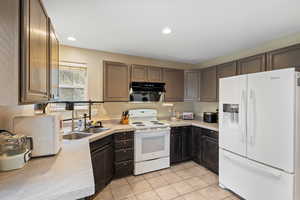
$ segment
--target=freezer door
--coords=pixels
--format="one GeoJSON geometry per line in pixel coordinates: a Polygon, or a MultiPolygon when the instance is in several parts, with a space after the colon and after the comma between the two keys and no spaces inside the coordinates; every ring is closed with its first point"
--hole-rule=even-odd
{"type": "Polygon", "coordinates": [[[292,173],[294,172],[294,144],[295,136],[294,138],[295,116],[294,112],[295,104],[295,90],[296,84],[295,80],[296,76],[293,69],[285,69],[248,75],[248,90],[247,137],[248,135],[247,157],[251,159],[283,170],[292,173]]]}
{"type": "Polygon", "coordinates": [[[246,156],[246,124],[247,92],[247,75],[238,76],[220,79],[219,98],[219,146],[224,149],[231,151],[243,156],[246,156]]]}
{"type": "Polygon", "coordinates": [[[264,200],[268,199],[273,200],[295,200],[294,195],[294,174],[289,174],[284,172],[261,164],[255,162],[228,152],[220,150],[220,163],[219,180],[220,184],[226,188],[231,190],[242,197],[248,200],[264,200]]]}

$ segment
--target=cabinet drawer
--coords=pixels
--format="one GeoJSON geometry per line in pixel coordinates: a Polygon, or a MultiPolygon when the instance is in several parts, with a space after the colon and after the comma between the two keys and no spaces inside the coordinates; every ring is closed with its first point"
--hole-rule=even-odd
{"type": "Polygon", "coordinates": [[[129,140],[116,140],[114,141],[114,145],[116,150],[120,149],[133,148],[134,142],[135,141],[131,139],[129,140]]]}
{"type": "Polygon", "coordinates": [[[114,140],[126,140],[133,139],[134,135],[134,132],[130,131],[132,132],[125,132],[114,134],[114,140]]]}
{"type": "Polygon", "coordinates": [[[125,161],[129,160],[133,160],[134,152],[133,153],[133,148],[126,148],[128,149],[124,149],[116,150],[115,153],[115,162],[125,161]]]}
{"type": "Polygon", "coordinates": [[[201,132],[202,134],[207,136],[211,138],[213,138],[217,140],[218,140],[219,134],[218,136],[218,132],[212,130],[206,129],[202,129],[201,132]]]}
{"type": "Polygon", "coordinates": [[[131,160],[127,161],[115,163],[115,173],[114,178],[120,178],[128,176],[133,174],[133,162],[134,161],[131,160]]]}
{"type": "Polygon", "coordinates": [[[91,143],[90,144],[90,148],[91,152],[92,152],[100,148],[104,147],[104,146],[109,144],[112,143],[112,136],[109,136],[98,140],[91,143]]]}

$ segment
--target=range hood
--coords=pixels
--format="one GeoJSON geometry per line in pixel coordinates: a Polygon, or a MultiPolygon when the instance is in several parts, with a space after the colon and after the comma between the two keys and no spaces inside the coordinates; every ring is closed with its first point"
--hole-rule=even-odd
{"type": "Polygon", "coordinates": [[[165,83],[161,83],[145,82],[131,82],[130,87],[130,101],[133,102],[155,102],[162,101],[164,96],[165,90],[165,83]]]}

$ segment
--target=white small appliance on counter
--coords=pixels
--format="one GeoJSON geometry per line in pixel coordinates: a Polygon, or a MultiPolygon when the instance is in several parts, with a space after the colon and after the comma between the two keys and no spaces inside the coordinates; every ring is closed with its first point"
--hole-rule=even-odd
{"type": "Polygon", "coordinates": [[[39,115],[25,116],[18,116],[13,119],[13,129],[16,134],[26,135],[27,136],[31,136],[33,140],[33,146],[32,157],[37,157],[55,155],[60,151],[62,143],[62,138],[63,132],[62,121],[60,115],[54,114],[37,114],[39,115]]]}
{"type": "Polygon", "coordinates": [[[182,119],[185,120],[194,120],[194,113],[192,112],[183,112],[182,115],[182,119]]]}
{"type": "Polygon", "coordinates": [[[133,126],[136,130],[134,136],[134,175],[137,175],[166,168],[170,167],[170,126],[162,122],[157,120],[157,110],[153,109],[135,109],[133,110],[129,110],[129,124],[133,126]]]}

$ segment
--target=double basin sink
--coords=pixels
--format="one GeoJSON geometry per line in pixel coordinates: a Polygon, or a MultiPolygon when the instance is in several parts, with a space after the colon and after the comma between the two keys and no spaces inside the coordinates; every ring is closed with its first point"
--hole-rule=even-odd
{"type": "Polygon", "coordinates": [[[94,128],[93,126],[93,128],[89,128],[83,131],[72,132],[72,133],[64,135],[63,138],[63,139],[70,140],[76,140],[84,138],[92,135],[95,134],[103,132],[109,130],[109,128],[99,127],[94,128]]]}

